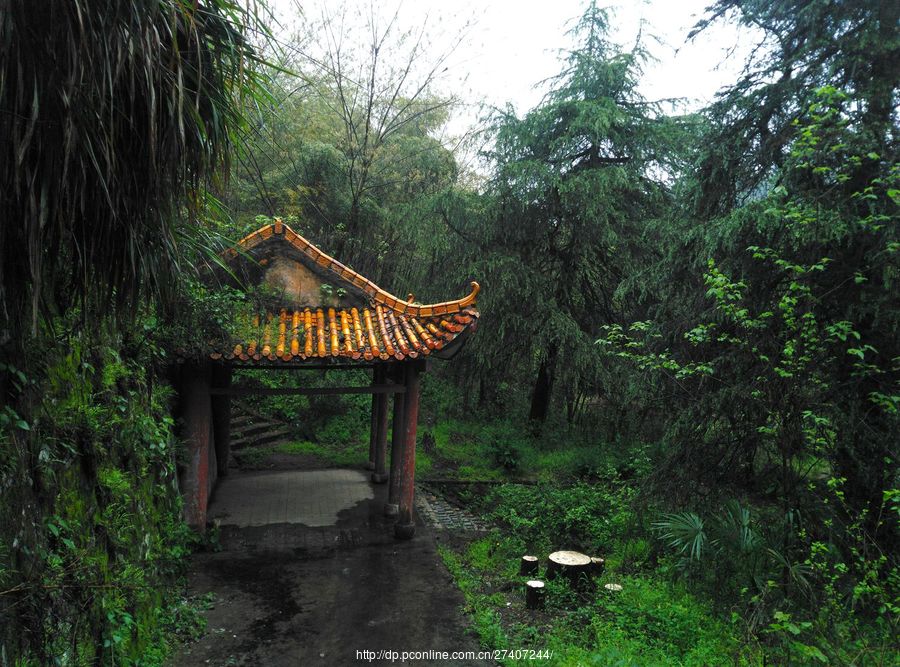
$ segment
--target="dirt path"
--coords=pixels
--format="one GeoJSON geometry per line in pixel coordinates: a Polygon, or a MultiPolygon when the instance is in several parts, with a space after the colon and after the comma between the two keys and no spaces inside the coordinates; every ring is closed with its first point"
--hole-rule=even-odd
{"type": "MultiPolygon", "coordinates": [[[[220,540],[223,551],[194,556],[189,581],[194,594],[214,593],[213,607],[207,613],[208,629],[201,639],[182,648],[170,665],[250,665],[257,666],[401,664],[400,660],[372,660],[357,651],[478,651],[477,641],[466,631],[465,620],[460,610],[463,600],[437,554],[433,532],[421,522],[412,542],[395,541],[391,524],[381,516],[385,487],[370,485],[359,472],[338,471],[336,479],[319,474],[311,489],[306,472],[253,473],[226,478],[212,506],[211,516],[216,516],[216,504],[237,513],[237,498],[243,498],[238,525],[228,525],[229,517],[224,516],[220,540]],[[299,524],[279,521],[286,515],[299,524]],[[254,488],[265,489],[265,494],[253,495],[254,488]],[[329,497],[327,504],[316,500],[329,497]]],[[[489,665],[493,663],[474,660],[408,660],[405,664],[489,665]]]]}

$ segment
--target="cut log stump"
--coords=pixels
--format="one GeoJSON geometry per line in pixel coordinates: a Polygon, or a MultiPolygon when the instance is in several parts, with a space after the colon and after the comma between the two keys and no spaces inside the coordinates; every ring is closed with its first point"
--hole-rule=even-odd
{"type": "Polygon", "coordinates": [[[559,576],[565,577],[574,585],[586,580],[591,573],[592,561],[590,557],[582,553],[574,551],[558,551],[550,554],[548,558],[547,577],[549,579],[559,576]]]}
{"type": "Polygon", "coordinates": [[[526,607],[529,609],[538,609],[543,608],[544,604],[545,583],[540,580],[528,580],[525,585],[526,597],[526,607]]]}
{"type": "Polygon", "coordinates": [[[521,557],[520,571],[520,575],[525,576],[538,574],[538,558],[534,556],[526,555],[521,557]]]}
{"type": "Polygon", "coordinates": [[[604,572],[605,568],[605,559],[598,557],[591,557],[591,564],[590,568],[592,576],[600,576],[604,572]]]}
{"type": "Polygon", "coordinates": [[[622,591],[623,587],[619,584],[613,583],[608,583],[604,585],[604,589],[609,592],[614,594],[622,591]]]}

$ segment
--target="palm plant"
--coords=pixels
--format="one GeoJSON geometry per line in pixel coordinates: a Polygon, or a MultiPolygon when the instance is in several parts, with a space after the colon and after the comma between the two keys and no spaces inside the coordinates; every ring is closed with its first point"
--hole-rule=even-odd
{"type": "Polygon", "coordinates": [[[793,536],[796,530],[793,511],[767,530],[768,539],[755,527],[749,508],[733,499],[725,503],[720,512],[705,519],[697,514],[689,511],[665,514],[651,526],[679,557],[676,566],[680,572],[706,584],[716,591],[716,596],[729,598],[722,593],[731,587],[732,597],[749,593],[753,602],[753,609],[749,618],[752,628],[769,622],[771,610],[786,596],[795,592],[807,597],[810,593],[810,567],[808,563],[797,558],[789,543],[782,538],[782,550],[774,549],[772,544],[777,541],[777,534],[793,536]],[[775,586],[774,581],[780,581],[781,586],[775,586]]]}
{"type": "Polygon", "coordinates": [[[667,514],[659,521],[653,523],[653,528],[659,532],[661,539],[665,540],[673,548],[688,561],[700,561],[707,552],[709,544],[709,540],[703,520],[700,516],[692,512],[684,512],[667,514]]]}
{"type": "Polygon", "coordinates": [[[183,265],[183,247],[199,226],[190,223],[204,188],[224,166],[244,123],[241,98],[263,96],[261,63],[247,34],[264,29],[258,6],[224,0],[68,0],[64,2],[8,1],[0,11],[0,197],[3,218],[0,239],[0,343],[16,339],[30,325],[36,330],[38,318],[75,303],[120,307],[142,296],[168,296],[183,265]]]}
{"type": "Polygon", "coordinates": [[[755,579],[761,563],[767,552],[765,542],[753,527],[749,509],[736,500],[730,500],[724,506],[721,513],[713,516],[707,521],[695,513],[689,511],[666,514],[651,526],[681,557],[679,567],[685,571],[697,564],[715,562],[729,571],[735,567],[741,569],[748,579],[755,579]]]}

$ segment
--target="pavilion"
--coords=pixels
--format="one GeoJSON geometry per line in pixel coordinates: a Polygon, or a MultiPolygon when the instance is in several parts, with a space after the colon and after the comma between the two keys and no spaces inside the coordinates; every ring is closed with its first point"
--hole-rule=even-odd
{"type": "Polygon", "coordinates": [[[230,446],[231,396],[251,394],[372,394],[372,417],[368,466],[374,483],[390,483],[384,514],[397,517],[394,534],[401,539],[413,537],[414,473],[420,378],[432,357],[448,359],[457,353],[476,329],[479,314],[475,307],[480,286],[472,281],[470,293],[461,299],[432,304],[415,304],[412,293],[403,301],[318,249],[277,218],[223,252],[223,260],[240,284],[263,286],[271,296],[262,312],[252,313],[238,338],[221,349],[212,349],[200,363],[183,363],[178,384],[181,414],[190,457],[180,473],[187,522],[201,531],[205,528],[208,502],[218,477],[227,474],[230,446]],[[366,386],[316,387],[268,389],[232,383],[233,370],[249,368],[279,370],[372,369],[372,383],[366,386]],[[390,465],[387,469],[388,395],[393,397],[390,465]]]}

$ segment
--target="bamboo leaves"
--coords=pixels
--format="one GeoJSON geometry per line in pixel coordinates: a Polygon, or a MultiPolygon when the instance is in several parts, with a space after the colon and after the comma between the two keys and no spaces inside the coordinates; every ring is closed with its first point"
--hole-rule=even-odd
{"type": "Polygon", "coordinates": [[[250,11],[225,0],[190,3],[177,0],[151,0],[123,5],[112,0],[94,3],[37,3],[15,0],[0,15],[0,126],[5,140],[0,144],[0,187],[5,223],[0,230],[0,297],[4,329],[21,330],[22,314],[30,309],[33,329],[39,312],[53,313],[74,303],[123,306],[141,297],[169,297],[182,265],[176,240],[182,231],[197,227],[190,212],[195,193],[225,164],[244,121],[236,102],[239,95],[263,96],[254,67],[260,61],[234,24],[253,20],[250,11]]]}

